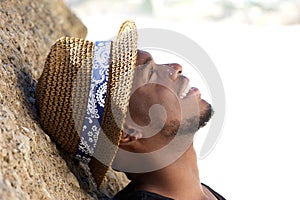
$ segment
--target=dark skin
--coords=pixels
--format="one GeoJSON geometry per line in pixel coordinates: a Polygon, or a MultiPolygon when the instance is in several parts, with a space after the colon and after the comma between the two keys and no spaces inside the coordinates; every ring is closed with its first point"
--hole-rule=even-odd
{"type": "MultiPolygon", "coordinates": [[[[133,91],[130,99],[129,108],[129,114],[126,119],[122,136],[119,147],[127,151],[138,153],[143,153],[152,152],[161,148],[170,143],[175,136],[180,138],[183,142],[188,142],[189,146],[180,157],[180,158],[163,168],[151,172],[143,173],[127,173],[127,175],[135,184],[135,190],[144,190],[155,193],[178,200],[201,200],[216,199],[207,188],[201,185],[195,150],[192,143],[193,137],[198,128],[204,126],[209,119],[212,113],[211,107],[206,101],[201,99],[201,94],[197,88],[191,88],[187,87],[189,81],[186,77],[182,75],[182,66],[176,63],[160,65],[156,64],[150,54],[144,51],[138,51],[137,68],[135,74],[133,85],[133,91]],[[160,105],[159,109],[149,112],[153,105],[160,105]]],[[[150,162],[158,162],[164,156],[171,156],[169,155],[160,155],[160,159],[154,159],[150,162]]],[[[176,154],[176,149],[172,150],[176,154]]]]}

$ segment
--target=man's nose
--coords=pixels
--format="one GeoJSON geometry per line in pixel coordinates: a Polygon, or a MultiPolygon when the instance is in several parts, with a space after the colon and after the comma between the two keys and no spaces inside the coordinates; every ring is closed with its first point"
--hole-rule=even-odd
{"type": "Polygon", "coordinates": [[[170,69],[170,74],[169,74],[171,78],[171,79],[175,80],[182,72],[182,66],[180,64],[176,63],[168,63],[170,64],[166,64],[170,69]]]}
{"type": "Polygon", "coordinates": [[[145,64],[148,62],[153,60],[153,59],[150,53],[146,52],[147,51],[138,50],[137,55],[137,62],[136,64],[137,66],[145,64]]]}

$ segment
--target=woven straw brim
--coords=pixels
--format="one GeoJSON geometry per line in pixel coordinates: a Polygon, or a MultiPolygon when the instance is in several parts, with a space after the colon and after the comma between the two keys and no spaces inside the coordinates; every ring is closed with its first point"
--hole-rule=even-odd
{"type": "MultiPolygon", "coordinates": [[[[76,130],[75,121],[81,121],[78,119],[73,119],[74,116],[82,116],[86,109],[88,95],[91,76],[91,69],[93,64],[94,48],[94,43],[77,38],[62,37],[52,46],[45,63],[43,72],[37,83],[37,105],[40,117],[40,123],[44,131],[64,150],[69,153],[74,154],[78,147],[79,141],[79,135],[76,130]],[[73,90],[83,94],[81,98],[77,98],[76,101],[72,98],[73,90]],[[74,108],[77,108],[77,112],[81,112],[81,114],[74,115],[73,104],[75,102],[74,108]],[[78,89],[74,90],[75,83],[81,83],[82,85],[77,87],[78,89]],[[82,81],[76,81],[76,79],[80,80],[82,81]],[[79,90],[80,87],[82,91],[79,90]]],[[[81,95],[75,95],[79,97],[81,95]]]]}
{"type": "MultiPolygon", "coordinates": [[[[37,85],[37,104],[40,115],[40,122],[43,129],[60,147],[71,154],[75,153],[78,147],[80,139],[78,133],[81,133],[83,120],[85,115],[90,85],[91,79],[91,71],[93,63],[94,51],[94,43],[81,39],[76,38],[62,37],[53,45],[45,63],[44,69],[37,85]]],[[[89,164],[93,177],[100,188],[108,168],[112,163],[118,148],[121,132],[126,115],[131,89],[137,57],[137,34],[134,22],[126,21],[121,27],[117,39],[112,43],[111,58],[111,63],[109,70],[108,84],[106,97],[103,117],[101,125],[102,130],[100,133],[94,156],[89,164]]]]}

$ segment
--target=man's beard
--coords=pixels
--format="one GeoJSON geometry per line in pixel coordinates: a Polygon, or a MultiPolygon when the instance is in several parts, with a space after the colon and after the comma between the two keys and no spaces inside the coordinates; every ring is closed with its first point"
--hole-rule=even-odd
{"type": "Polygon", "coordinates": [[[198,129],[200,129],[200,128],[205,126],[210,119],[214,113],[214,111],[211,105],[212,104],[207,104],[207,108],[205,110],[203,115],[200,115],[199,120],[198,129]]]}
{"type": "Polygon", "coordinates": [[[162,131],[166,137],[173,137],[177,135],[181,135],[192,134],[196,133],[199,129],[205,126],[212,116],[214,112],[211,105],[207,103],[207,106],[205,110],[201,112],[200,116],[194,116],[188,119],[186,119],[180,122],[179,120],[172,120],[164,126],[162,131]]]}

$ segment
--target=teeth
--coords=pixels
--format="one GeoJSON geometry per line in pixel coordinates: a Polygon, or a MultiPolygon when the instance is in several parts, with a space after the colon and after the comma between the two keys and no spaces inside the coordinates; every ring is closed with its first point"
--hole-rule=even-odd
{"type": "Polygon", "coordinates": [[[191,88],[189,84],[188,84],[180,96],[181,99],[183,99],[187,94],[191,88]]]}

